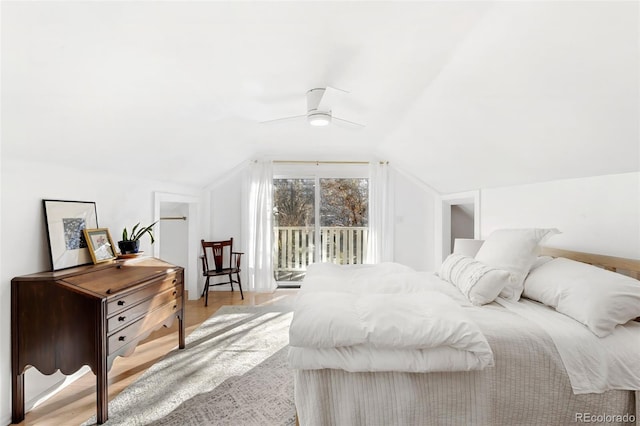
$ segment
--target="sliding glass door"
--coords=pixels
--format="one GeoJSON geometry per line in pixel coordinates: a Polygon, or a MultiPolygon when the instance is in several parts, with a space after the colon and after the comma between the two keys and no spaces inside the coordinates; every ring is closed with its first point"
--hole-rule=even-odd
{"type": "Polygon", "coordinates": [[[277,282],[296,282],[302,280],[308,264],[315,262],[316,234],[315,230],[316,204],[316,184],[315,179],[295,178],[274,179],[274,240],[276,245],[274,260],[274,274],[277,282]]]}
{"type": "MultiPolygon", "coordinates": [[[[274,178],[274,240],[276,246],[274,252],[274,276],[280,286],[297,286],[304,278],[307,266],[315,262],[329,262],[339,264],[360,264],[365,260],[368,241],[368,221],[369,183],[366,175],[353,177],[346,173],[333,170],[332,173],[316,173],[312,176],[281,175],[274,178]]],[[[350,173],[364,175],[361,168],[358,173],[350,173]]]]}

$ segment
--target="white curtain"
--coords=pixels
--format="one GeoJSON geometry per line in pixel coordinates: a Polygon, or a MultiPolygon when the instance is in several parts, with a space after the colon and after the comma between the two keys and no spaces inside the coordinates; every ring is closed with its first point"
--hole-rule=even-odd
{"type": "Polygon", "coordinates": [[[393,261],[394,246],[393,207],[393,198],[391,192],[391,187],[389,167],[388,163],[376,162],[371,162],[369,166],[369,233],[366,263],[378,263],[382,262],[393,261]]]}
{"type": "Polygon", "coordinates": [[[244,221],[244,230],[243,234],[247,251],[248,290],[259,292],[273,292],[277,286],[273,273],[272,261],[273,257],[273,234],[272,225],[273,199],[272,192],[273,169],[271,161],[254,161],[250,163],[247,184],[245,188],[246,193],[244,199],[246,204],[243,210],[246,214],[244,221]]]}

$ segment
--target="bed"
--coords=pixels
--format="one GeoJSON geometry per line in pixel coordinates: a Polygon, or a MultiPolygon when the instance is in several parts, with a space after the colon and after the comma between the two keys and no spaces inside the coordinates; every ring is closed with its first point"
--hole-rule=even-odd
{"type": "MultiPolygon", "coordinates": [[[[294,370],[296,408],[300,425],[491,425],[640,424],[637,418],[640,411],[640,281],[640,261],[541,247],[548,230],[522,230],[518,235],[509,230],[497,240],[487,239],[488,250],[471,258],[447,258],[438,274],[412,271],[399,264],[356,266],[319,265],[311,268],[302,285],[290,331],[289,363],[294,370]],[[455,329],[446,347],[421,347],[412,338],[422,339],[423,329],[455,329]],[[443,299],[446,313],[463,311],[464,323],[438,323],[443,299]],[[417,331],[410,327],[412,312],[430,298],[437,300],[425,313],[418,312],[417,331]],[[387,313],[383,304],[403,306],[402,312],[387,313]],[[489,346],[490,358],[483,343],[468,338],[479,334],[489,346]],[[351,330],[344,332],[350,313],[356,320],[351,330]],[[525,243],[513,251],[513,241],[524,236],[525,243]],[[601,291],[604,282],[613,290],[601,291]],[[450,299],[458,306],[449,311],[450,299]]],[[[436,337],[440,345],[445,339],[436,337]]]]}

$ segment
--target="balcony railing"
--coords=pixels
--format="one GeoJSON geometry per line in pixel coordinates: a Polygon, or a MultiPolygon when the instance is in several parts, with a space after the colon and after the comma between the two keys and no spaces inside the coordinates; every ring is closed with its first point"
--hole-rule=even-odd
{"type": "Polygon", "coordinates": [[[316,235],[314,227],[274,227],[276,250],[274,262],[274,270],[277,281],[298,281],[302,279],[308,265],[315,262],[315,250],[319,248],[319,261],[340,264],[362,264],[366,258],[366,254],[368,242],[368,227],[320,227],[320,244],[316,244],[316,235]]]}

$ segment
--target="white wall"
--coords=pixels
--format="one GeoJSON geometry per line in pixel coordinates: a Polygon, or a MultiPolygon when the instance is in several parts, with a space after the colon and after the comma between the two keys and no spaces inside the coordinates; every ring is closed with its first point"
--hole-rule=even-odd
{"type": "MultiPolygon", "coordinates": [[[[209,214],[207,218],[208,229],[202,238],[209,241],[225,240],[230,238],[234,238],[233,251],[246,253],[241,260],[241,283],[248,283],[247,275],[247,248],[243,247],[242,222],[243,218],[242,213],[242,203],[243,188],[246,169],[241,167],[236,169],[223,180],[209,186],[206,191],[209,198],[209,214]]],[[[227,285],[210,287],[210,291],[227,291],[231,288],[227,285]]],[[[203,291],[205,279],[201,275],[198,290],[203,291]]],[[[247,289],[247,285],[243,285],[243,291],[247,289]]]]}
{"type": "Polygon", "coordinates": [[[629,258],[640,259],[640,172],[563,180],[526,185],[481,190],[481,238],[485,238],[494,230],[499,228],[530,227],[547,227],[558,228],[562,233],[551,238],[545,245],[556,247],[629,258]]]}
{"type": "Polygon", "coordinates": [[[428,187],[396,169],[392,169],[394,173],[392,192],[395,196],[395,224],[394,261],[407,265],[417,270],[434,270],[435,248],[435,211],[436,201],[440,199],[428,187]]]}
{"type": "MultiPolygon", "coordinates": [[[[7,158],[3,155],[2,162],[1,264],[0,279],[0,384],[0,422],[10,419],[10,281],[13,277],[50,269],[48,247],[42,207],[42,199],[96,201],[99,226],[109,228],[115,241],[119,240],[122,228],[131,226],[138,222],[149,223],[153,221],[153,191],[162,191],[200,196],[200,189],[141,179],[129,180],[120,176],[97,172],[80,171],[69,168],[7,158]]],[[[36,389],[45,389],[56,384],[62,377],[59,373],[49,376],[43,376],[33,369],[29,369],[26,379],[26,400],[34,399],[36,389]]],[[[143,238],[140,248],[151,254],[151,246],[148,238],[143,238]]]]}
{"type": "Polygon", "coordinates": [[[227,178],[224,182],[211,189],[211,226],[209,238],[212,240],[222,240],[234,237],[234,251],[246,251],[242,244],[242,217],[241,213],[242,205],[242,192],[244,180],[244,175],[243,171],[238,171],[227,178]]]}

